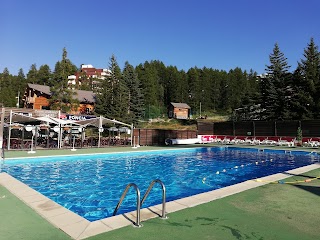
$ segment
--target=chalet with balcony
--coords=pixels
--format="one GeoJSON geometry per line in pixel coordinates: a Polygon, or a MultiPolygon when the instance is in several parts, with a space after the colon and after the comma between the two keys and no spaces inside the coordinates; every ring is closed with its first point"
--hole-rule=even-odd
{"type": "MultiPolygon", "coordinates": [[[[37,110],[50,109],[50,104],[49,100],[51,96],[50,86],[35,84],[28,83],[23,99],[24,103],[24,108],[37,110]]],[[[72,112],[72,114],[90,114],[94,111],[95,101],[95,94],[91,91],[78,90],[74,90],[76,94],[75,96],[78,100],[80,104],[77,110],[72,112]]]]}
{"type": "Polygon", "coordinates": [[[191,109],[189,105],[185,103],[175,103],[171,102],[169,106],[168,112],[168,116],[169,118],[182,119],[189,119],[190,117],[190,109],[191,109]]]}

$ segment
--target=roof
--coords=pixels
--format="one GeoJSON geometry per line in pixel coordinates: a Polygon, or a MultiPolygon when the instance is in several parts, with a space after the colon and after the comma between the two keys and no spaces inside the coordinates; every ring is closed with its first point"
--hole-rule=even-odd
{"type": "Polygon", "coordinates": [[[46,94],[49,95],[51,95],[50,87],[49,86],[36,84],[28,83],[28,87],[30,88],[46,94]]]}
{"type": "Polygon", "coordinates": [[[77,93],[77,97],[80,102],[95,102],[95,93],[94,95],[93,91],[77,90],[74,91],[77,93]]]}
{"type": "MultiPolygon", "coordinates": [[[[81,102],[85,102],[94,103],[95,101],[95,95],[93,91],[77,90],[75,90],[75,91],[77,95],[77,99],[81,102]]],[[[34,84],[28,83],[28,87],[35,90],[46,94],[50,96],[51,96],[51,94],[50,87],[45,85],[34,84]]]]}
{"type": "Polygon", "coordinates": [[[102,127],[102,125],[107,124],[111,124],[109,123],[123,125],[131,127],[131,125],[118,121],[114,119],[109,119],[105,117],[101,116],[99,117],[93,118],[84,120],[76,121],[77,124],[84,125],[84,126],[89,125],[98,127],[102,127]]]}
{"type": "Polygon", "coordinates": [[[24,115],[22,115],[18,113],[12,113],[11,118],[11,120],[10,119],[10,118],[5,119],[5,122],[9,123],[11,121],[11,124],[12,123],[17,122],[21,123],[19,122],[27,123],[32,122],[39,121],[38,119],[30,116],[24,115]]]}
{"type": "Polygon", "coordinates": [[[190,109],[190,106],[188,104],[184,103],[175,103],[171,102],[172,105],[176,108],[183,108],[190,109]]]}

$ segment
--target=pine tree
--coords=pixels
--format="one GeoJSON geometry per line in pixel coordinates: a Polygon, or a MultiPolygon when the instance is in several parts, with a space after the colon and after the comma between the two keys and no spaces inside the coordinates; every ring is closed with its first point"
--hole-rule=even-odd
{"type": "Polygon", "coordinates": [[[276,117],[275,112],[278,107],[278,97],[276,88],[274,83],[271,78],[267,77],[263,78],[260,79],[260,83],[261,101],[261,105],[262,113],[261,111],[262,116],[259,118],[262,120],[271,119],[275,119],[276,117]]]}
{"type": "Polygon", "coordinates": [[[293,76],[293,82],[294,94],[293,98],[296,100],[291,102],[292,106],[291,110],[292,114],[292,119],[298,120],[313,119],[313,114],[312,110],[314,106],[314,103],[313,98],[309,90],[309,83],[307,79],[303,75],[302,67],[301,64],[298,64],[298,68],[294,71],[293,76]]]}
{"type": "Polygon", "coordinates": [[[199,69],[195,67],[196,68],[191,68],[187,71],[187,75],[189,90],[188,88],[189,98],[189,104],[192,112],[194,115],[196,110],[200,111],[200,103],[202,95],[202,91],[203,89],[201,85],[200,78],[200,73],[199,69]]]}
{"type": "Polygon", "coordinates": [[[287,62],[287,58],[285,58],[284,54],[280,50],[278,44],[276,43],[273,50],[273,53],[269,55],[270,65],[266,66],[266,70],[267,74],[266,81],[264,81],[264,85],[262,94],[264,99],[263,105],[266,110],[265,113],[265,119],[281,119],[283,120],[289,118],[289,108],[292,91],[292,88],[289,84],[289,73],[288,71],[290,67],[287,62]]]}
{"type": "Polygon", "coordinates": [[[0,104],[1,102],[2,106],[9,107],[16,107],[15,90],[12,86],[12,80],[13,78],[8,69],[9,68],[4,68],[3,72],[0,76],[0,104]]]}
{"type": "Polygon", "coordinates": [[[179,70],[177,82],[178,84],[178,96],[179,102],[184,103],[186,103],[187,102],[189,98],[188,89],[188,81],[186,72],[183,70],[181,70],[180,72],[179,70]]]}
{"type": "Polygon", "coordinates": [[[110,83],[109,79],[108,77],[104,78],[106,79],[100,80],[100,82],[96,87],[94,91],[95,91],[96,97],[96,101],[95,112],[96,114],[104,116],[109,117],[111,113],[110,109],[110,105],[112,101],[112,89],[109,83],[110,83]]]}
{"type": "Polygon", "coordinates": [[[133,66],[126,62],[125,65],[123,72],[123,76],[124,82],[125,82],[128,89],[128,102],[127,104],[128,122],[132,122],[137,123],[139,119],[141,119],[144,110],[143,97],[141,90],[141,85],[137,75],[133,66]]]}
{"type": "Polygon", "coordinates": [[[158,108],[159,115],[162,111],[163,114],[163,109],[167,109],[167,104],[171,102],[169,98],[168,97],[168,88],[169,88],[167,84],[168,74],[168,69],[163,62],[154,60],[150,62],[150,66],[155,69],[157,76],[154,80],[156,95],[157,100],[155,105],[158,105],[153,107],[158,108]]]}
{"type": "Polygon", "coordinates": [[[165,105],[168,106],[169,106],[170,102],[180,102],[181,96],[180,96],[178,91],[180,87],[179,76],[180,78],[179,73],[176,67],[171,66],[167,67],[167,71],[166,88],[165,86],[166,92],[166,97],[165,105]]]}
{"type": "Polygon", "coordinates": [[[45,65],[41,65],[38,71],[38,75],[37,73],[38,79],[38,83],[42,85],[44,85],[51,86],[52,82],[51,80],[52,76],[50,68],[47,64],[43,64],[45,65]]]}
{"type": "Polygon", "coordinates": [[[32,64],[30,68],[28,73],[27,74],[27,82],[29,83],[38,84],[38,72],[36,64],[32,64]]]}
{"type": "Polygon", "coordinates": [[[223,111],[229,110],[230,106],[229,95],[230,95],[230,91],[228,74],[226,74],[226,77],[221,81],[220,82],[219,89],[220,93],[220,97],[219,101],[218,106],[221,110],[225,110],[223,111]]]}
{"type": "Polygon", "coordinates": [[[53,84],[51,88],[50,87],[51,92],[50,105],[51,109],[60,110],[64,112],[69,112],[72,110],[76,110],[79,105],[79,103],[76,97],[76,93],[71,89],[69,88],[68,83],[68,76],[74,74],[77,70],[76,66],[67,58],[67,53],[66,48],[63,48],[62,60],[56,63],[54,72],[53,77],[53,84]]]}
{"type": "Polygon", "coordinates": [[[200,70],[200,83],[201,87],[200,92],[201,110],[201,115],[203,115],[202,113],[207,110],[209,110],[209,107],[211,103],[211,98],[210,100],[211,93],[210,88],[210,84],[212,80],[212,69],[211,69],[204,67],[200,70]]]}
{"type": "MultiPolygon", "coordinates": [[[[307,47],[304,51],[304,59],[302,59],[298,66],[302,77],[298,78],[300,87],[305,93],[307,102],[304,104],[307,104],[308,108],[313,109],[314,117],[320,117],[320,59],[320,54],[318,51],[318,46],[315,45],[313,38],[311,38],[310,42],[307,47]]],[[[310,113],[308,113],[307,116],[311,117],[310,113]]]]}
{"type": "Polygon", "coordinates": [[[109,68],[111,72],[109,77],[108,75],[105,80],[102,80],[100,85],[97,90],[97,95],[96,113],[105,116],[109,118],[114,118],[120,120],[125,120],[127,116],[127,109],[128,89],[125,84],[122,75],[121,70],[114,55],[110,56],[109,68]]]}
{"type": "Polygon", "coordinates": [[[124,82],[122,75],[121,70],[117,62],[115,55],[112,55],[110,59],[109,68],[111,71],[111,76],[110,81],[112,85],[112,94],[113,92],[112,99],[111,108],[112,112],[110,117],[122,120],[126,119],[127,102],[128,94],[128,90],[124,82]]]}
{"type": "Polygon", "coordinates": [[[241,106],[253,107],[253,106],[257,107],[259,106],[255,106],[261,102],[259,102],[260,96],[259,87],[257,79],[257,72],[254,72],[251,68],[249,74],[245,73],[247,72],[244,72],[247,84],[247,88],[242,97],[242,102],[241,106]]]}
{"type": "Polygon", "coordinates": [[[156,68],[146,61],[143,65],[141,64],[137,66],[136,71],[138,73],[138,77],[141,82],[143,91],[145,105],[157,105],[157,96],[158,78],[158,74],[156,68]]]}
{"type": "Polygon", "coordinates": [[[246,94],[247,94],[248,90],[248,81],[246,77],[246,73],[242,72],[243,71],[239,68],[235,68],[235,69],[229,71],[229,87],[230,91],[229,96],[229,100],[231,109],[233,110],[240,107],[243,99],[246,94]],[[241,88],[238,87],[241,86],[241,88]]]}
{"type": "Polygon", "coordinates": [[[144,95],[145,118],[151,118],[156,117],[156,115],[155,111],[159,110],[159,96],[160,96],[159,92],[164,92],[164,87],[159,85],[159,78],[157,70],[155,66],[146,61],[144,64],[141,64],[136,67],[136,72],[141,83],[143,97],[144,95]]]}
{"type": "Polygon", "coordinates": [[[225,71],[213,70],[212,70],[210,86],[209,88],[210,90],[209,97],[211,100],[210,108],[215,112],[216,110],[220,109],[220,108],[222,104],[220,104],[222,97],[222,93],[224,93],[220,91],[220,87],[227,78],[227,74],[225,71]]]}

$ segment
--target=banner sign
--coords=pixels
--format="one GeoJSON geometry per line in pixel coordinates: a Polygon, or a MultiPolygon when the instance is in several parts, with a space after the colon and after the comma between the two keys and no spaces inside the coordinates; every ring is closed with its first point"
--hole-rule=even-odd
{"type": "Polygon", "coordinates": [[[16,114],[25,116],[32,117],[32,113],[28,112],[13,112],[16,114]]]}
{"type": "Polygon", "coordinates": [[[77,115],[65,114],[61,114],[60,117],[60,119],[66,120],[70,120],[77,121],[86,120],[94,118],[96,118],[96,116],[94,115],[77,115]]]}

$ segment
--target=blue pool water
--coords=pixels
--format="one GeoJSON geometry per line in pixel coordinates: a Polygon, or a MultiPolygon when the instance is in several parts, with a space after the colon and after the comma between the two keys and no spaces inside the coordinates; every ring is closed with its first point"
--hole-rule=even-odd
{"type": "MultiPolygon", "coordinates": [[[[296,151],[288,153],[278,150],[269,150],[259,151],[255,149],[247,149],[231,147],[215,147],[211,148],[200,148],[160,151],[113,154],[55,157],[5,161],[2,170],[8,173],[54,201],[89,220],[93,221],[111,216],[127,184],[132,183],[138,184],[142,197],[153,179],[159,179],[165,184],[167,192],[167,201],[173,200],[220,188],[247,180],[261,177],[314,163],[319,161],[318,155],[296,151]]],[[[117,214],[135,210],[136,204],[136,192],[130,189],[117,214]]],[[[142,207],[146,207],[161,203],[161,187],[156,184],[142,207]]]]}

